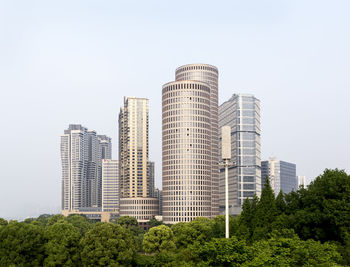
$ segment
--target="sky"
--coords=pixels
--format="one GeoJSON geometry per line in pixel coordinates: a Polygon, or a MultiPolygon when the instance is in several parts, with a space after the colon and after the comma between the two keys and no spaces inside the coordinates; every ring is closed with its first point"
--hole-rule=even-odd
{"type": "Polygon", "coordinates": [[[118,115],[124,96],[147,97],[150,105],[150,159],[156,163],[156,186],[161,187],[161,86],[175,79],[175,68],[190,63],[205,63],[215,65],[219,70],[219,103],[227,101],[233,93],[253,93],[261,102],[261,141],[263,161],[274,155],[277,159],[296,163],[298,175],[305,175],[309,182],[329,168],[345,169],[349,174],[350,90],[350,1],[292,0],[168,1],[100,1],[84,0],[36,1],[0,0],[0,200],[0,218],[19,219],[47,213],[58,213],[60,209],[61,189],[60,136],[70,123],[77,123],[113,138],[113,158],[117,158],[118,115]]]}

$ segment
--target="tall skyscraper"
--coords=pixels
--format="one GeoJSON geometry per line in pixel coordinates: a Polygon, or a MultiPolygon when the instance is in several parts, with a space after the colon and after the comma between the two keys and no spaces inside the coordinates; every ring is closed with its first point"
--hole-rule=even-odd
{"type": "MultiPolygon", "coordinates": [[[[89,130],[81,125],[71,124],[61,137],[61,150],[62,172],[62,210],[77,210],[86,207],[101,207],[102,203],[102,193],[101,189],[102,185],[102,171],[101,166],[102,154],[102,150],[99,139],[95,131],[89,130]]],[[[110,138],[106,137],[108,145],[104,143],[104,146],[111,150],[111,142],[110,138]]],[[[104,157],[110,157],[110,153],[106,153],[104,157]]]]}
{"type": "Polygon", "coordinates": [[[75,125],[71,124],[61,137],[61,151],[62,173],[62,210],[75,210],[86,205],[87,200],[85,199],[87,188],[88,151],[88,138],[87,129],[79,125],[75,125]]]}
{"type": "Polygon", "coordinates": [[[218,71],[216,67],[211,65],[205,64],[189,64],[180,67],[176,69],[176,81],[192,80],[199,81],[203,82],[208,84],[210,88],[210,119],[211,141],[211,201],[212,205],[211,210],[211,216],[215,218],[219,213],[219,159],[218,137],[219,132],[218,123],[218,71]]]}
{"type": "MultiPolygon", "coordinates": [[[[219,128],[227,125],[231,127],[231,142],[232,160],[233,164],[229,168],[229,210],[230,214],[239,214],[244,200],[247,198],[252,198],[255,194],[260,196],[261,192],[261,162],[260,125],[260,101],[252,95],[242,94],[234,94],[229,100],[220,105],[219,110],[219,128]]],[[[223,212],[225,207],[225,171],[223,167],[220,170],[220,211],[223,212]]],[[[221,143],[219,147],[221,151],[221,143]]]]}
{"type": "Polygon", "coordinates": [[[102,212],[119,212],[119,173],[118,160],[104,159],[102,161],[102,212]]]}
{"type": "Polygon", "coordinates": [[[296,190],[297,188],[296,165],[285,161],[276,160],[275,158],[270,158],[270,161],[261,161],[262,169],[262,190],[264,185],[266,177],[269,176],[271,186],[276,196],[278,195],[280,191],[285,193],[289,193],[296,190]]]}
{"type": "Polygon", "coordinates": [[[217,101],[218,87],[217,83],[218,71],[214,66],[202,64],[192,64],[179,67],[176,71],[176,81],[163,85],[162,94],[162,168],[163,190],[163,222],[168,223],[173,223],[190,221],[200,216],[212,217],[218,214],[218,151],[217,101]]]}
{"type": "Polygon", "coordinates": [[[134,216],[139,221],[149,221],[154,215],[158,215],[158,200],[152,196],[154,189],[149,187],[154,185],[154,181],[152,181],[153,185],[149,185],[149,175],[152,170],[152,165],[148,160],[148,127],[149,123],[148,112],[148,99],[132,97],[124,97],[124,106],[121,108],[119,116],[119,144],[120,190],[120,215],[134,216]]]}

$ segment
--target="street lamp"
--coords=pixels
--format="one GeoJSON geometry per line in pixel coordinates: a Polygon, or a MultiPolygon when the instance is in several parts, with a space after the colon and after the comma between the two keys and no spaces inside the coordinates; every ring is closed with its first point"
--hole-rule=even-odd
{"type": "Polygon", "coordinates": [[[225,237],[229,239],[229,215],[228,194],[228,171],[229,161],[231,158],[231,127],[229,126],[224,126],[221,128],[222,132],[222,160],[224,161],[225,169],[225,226],[226,232],[225,237]]]}

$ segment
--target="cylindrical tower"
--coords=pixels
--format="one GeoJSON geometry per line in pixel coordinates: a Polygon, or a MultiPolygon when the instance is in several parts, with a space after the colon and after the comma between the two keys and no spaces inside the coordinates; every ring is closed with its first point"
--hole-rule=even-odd
{"type": "Polygon", "coordinates": [[[219,133],[218,122],[218,69],[214,66],[206,64],[189,64],[180,67],[176,69],[176,81],[190,80],[194,80],[203,82],[207,83],[210,87],[210,111],[211,143],[211,187],[212,185],[211,194],[212,208],[211,213],[211,217],[214,217],[219,214],[219,151],[218,142],[219,138],[218,131],[219,133]]]}
{"type": "Polygon", "coordinates": [[[167,223],[188,222],[199,216],[211,217],[211,194],[212,150],[211,143],[210,86],[206,83],[198,81],[175,81],[164,85],[162,91],[162,163],[163,185],[163,221],[167,223]]]}

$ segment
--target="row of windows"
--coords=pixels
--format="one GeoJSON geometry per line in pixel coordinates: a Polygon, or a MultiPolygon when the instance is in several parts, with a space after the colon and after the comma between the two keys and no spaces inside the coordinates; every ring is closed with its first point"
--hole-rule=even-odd
{"type": "Polygon", "coordinates": [[[202,70],[211,71],[217,73],[218,73],[218,70],[215,68],[210,66],[198,65],[192,65],[188,66],[180,67],[180,68],[176,70],[176,75],[184,71],[195,70],[202,70]]]}
{"type": "MultiPolygon", "coordinates": [[[[211,172],[210,171],[194,170],[193,168],[188,170],[184,170],[181,166],[181,170],[179,167],[179,170],[168,170],[169,167],[168,166],[164,166],[163,169],[163,177],[166,178],[169,176],[172,178],[175,175],[185,175],[190,177],[192,175],[206,175],[210,176],[211,172]]],[[[186,177],[183,177],[183,179],[186,179],[186,177]]],[[[199,168],[198,166],[197,169],[199,168]]],[[[197,178],[196,176],[195,178],[197,178]]]]}
{"type": "MultiPolygon", "coordinates": [[[[209,186],[211,185],[211,181],[206,177],[202,176],[194,176],[191,178],[201,178],[199,179],[185,179],[181,176],[176,176],[171,180],[165,180],[163,183],[163,187],[165,187],[168,189],[175,185],[185,185],[189,186],[193,185],[197,186],[201,185],[205,186],[209,186]]],[[[190,177],[185,177],[185,178],[189,178],[190,177]]]]}
{"type": "Polygon", "coordinates": [[[189,109],[181,109],[177,110],[171,110],[164,112],[163,113],[163,117],[174,116],[174,115],[189,116],[193,115],[196,116],[200,115],[208,117],[210,117],[210,112],[207,110],[189,109]]]}
{"type": "Polygon", "coordinates": [[[190,121],[193,123],[201,122],[205,122],[208,123],[209,126],[211,121],[210,117],[198,116],[192,116],[188,115],[190,116],[181,116],[163,117],[162,122],[164,127],[168,125],[167,124],[174,122],[185,121],[190,121]]]}
{"type": "Polygon", "coordinates": [[[183,128],[194,127],[206,129],[210,129],[211,126],[210,123],[194,122],[175,122],[173,123],[167,123],[163,125],[163,130],[165,130],[173,128],[178,128],[176,129],[183,128]]]}
{"type": "Polygon", "coordinates": [[[165,87],[163,87],[162,92],[163,95],[167,93],[167,92],[184,89],[199,90],[204,91],[210,93],[210,87],[205,85],[201,84],[201,82],[194,82],[190,81],[192,82],[182,82],[176,83],[176,82],[169,85],[165,85],[165,87]]]}
{"type": "Polygon", "coordinates": [[[211,212],[201,213],[203,212],[196,212],[196,213],[195,217],[179,217],[178,214],[175,218],[175,213],[168,213],[167,218],[164,214],[164,221],[179,222],[189,222],[193,220],[197,217],[201,216],[205,217],[209,217],[211,216],[211,212]],[[171,217],[169,219],[169,216],[173,216],[171,217]]]}
{"type": "Polygon", "coordinates": [[[175,201],[174,206],[169,206],[167,209],[167,211],[205,211],[209,208],[201,206],[205,203],[199,202],[187,202],[183,207],[181,203],[182,202],[176,202],[175,201]]]}
{"type": "Polygon", "coordinates": [[[164,115],[166,111],[171,110],[184,110],[183,112],[189,112],[194,109],[200,109],[208,112],[210,111],[210,107],[208,103],[207,104],[193,103],[177,103],[173,104],[163,105],[162,110],[162,111],[164,115]],[[189,109],[189,111],[185,110],[187,109],[189,109]]]}

